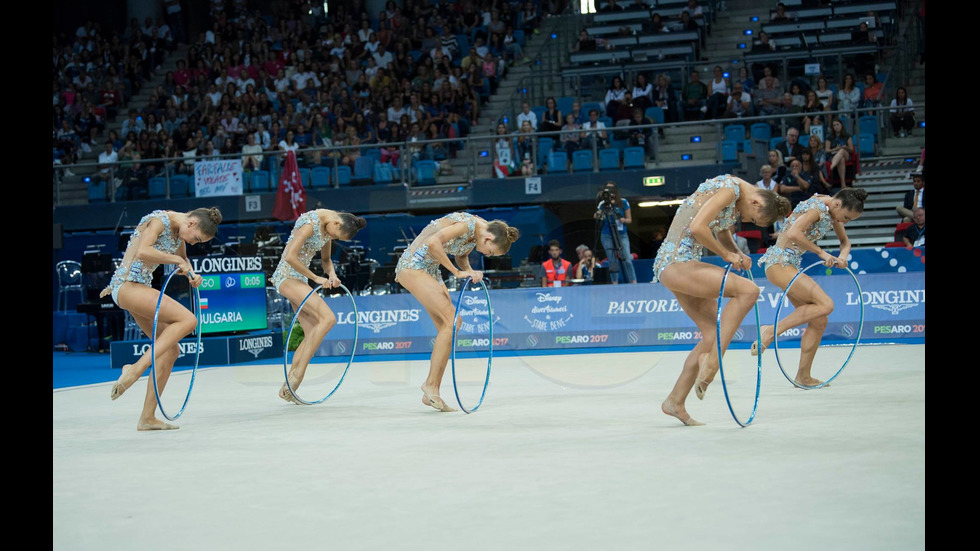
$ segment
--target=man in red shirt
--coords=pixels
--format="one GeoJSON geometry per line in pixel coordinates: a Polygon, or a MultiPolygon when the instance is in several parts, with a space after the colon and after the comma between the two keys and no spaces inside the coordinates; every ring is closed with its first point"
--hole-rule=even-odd
{"type": "Polygon", "coordinates": [[[544,272],[542,279],[542,287],[561,287],[565,281],[574,277],[574,275],[571,271],[571,263],[567,260],[561,258],[562,249],[558,240],[552,240],[548,243],[550,259],[546,260],[542,265],[544,272]]]}

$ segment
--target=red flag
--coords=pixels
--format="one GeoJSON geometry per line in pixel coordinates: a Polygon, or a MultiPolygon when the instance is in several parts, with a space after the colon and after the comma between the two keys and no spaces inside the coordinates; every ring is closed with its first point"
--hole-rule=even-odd
{"type": "Polygon", "coordinates": [[[281,221],[291,221],[295,220],[306,211],[306,198],[294,151],[289,150],[287,154],[283,169],[280,177],[273,214],[275,218],[281,221]]]}

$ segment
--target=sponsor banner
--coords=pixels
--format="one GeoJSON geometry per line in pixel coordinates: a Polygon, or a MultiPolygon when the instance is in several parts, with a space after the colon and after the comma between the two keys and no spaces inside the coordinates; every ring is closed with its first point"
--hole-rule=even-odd
{"type": "Polygon", "coordinates": [[[266,335],[243,336],[230,337],[227,342],[228,348],[229,363],[235,364],[250,361],[266,359],[275,359],[281,361],[283,352],[283,335],[277,331],[266,335]]]}
{"type": "MultiPolygon", "coordinates": [[[[121,369],[123,365],[133,363],[151,348],[151,344],[148,340],[110,342],[110,367],[121,369]]],[[[229,364],[228,347],[228,337],[211,337],[201,339],[200,358],[198,362],[199,366],[208,365],[225,365],[229,364]]],[[[197,349],[197,338],[189,338],[180,341],[179,346],[181,352],[174,366],[193,366],[197,349]]]]}
{"type": "MultiPolygon", "coordinates": [[[[660,284],[543,288],[494,289],[490,292],[493,309],[493,333],[495,350],[508,350],[696,344],[702,336],[671,293],[660,284]]],[[[925,293],[924,272],[860,274],[861,296],[865,303],[863,340],[920,338],[925,336],[925,293]]],[[[358,354],[431,353],[435,330],[428,315],[410,294],[357,297],[359,328],[358,354]]],[[[814,279],[835,303],[835,310],[830,314],[824,337],[827,341],[854,339],[861,319],[858,290],[849,274],[840,275],[813,275],[814,279]]],[[[461,311],[462,324],[457,334],[457,351],[486,349],[481,339],[489,339],[490,318],[483,292],[465,296],[461,311]]],[[[344,299],[328,302],[338,317],[337,325],[318,350],[317,355],[341,355],[350,353],[354,315],[349,302],[344,299]]],[[[761,324],[773,324],[776,306],[782,291],[765,279],[756,278],[760,291],[758,305],[761,324]]],[[[750,343],[756,336],[754,312],[750,312],[734,337],[735,342],[750,343]]],[[[797,328],[784,335],[789,339],[799,339],[804,328],[797,328]]],[[[780,316],[785,317],[794,309],[787,299],[781,309],[780,316]]],[[[454,305],[459,295],[455,291],[451,295],[454,305]]]]}
{"type": "Polygon", "coordinates": [[[206,197],[243,195],[242,178],[242,168],[240,158],[232,160],[210,160],[198,161],[194,163],[194,174],[195,194],[197,198],[206,197]]]}
{"type": "Polygon", "coordinates": [[[240,257],[232,256],[227,256],[221,257],[218,256],[214,257],[196,257],[190,258],[193,270],[200,275],[212,273],[235,272],[263,272],[262,257],[256,256],[244,256],[240,257]]]}

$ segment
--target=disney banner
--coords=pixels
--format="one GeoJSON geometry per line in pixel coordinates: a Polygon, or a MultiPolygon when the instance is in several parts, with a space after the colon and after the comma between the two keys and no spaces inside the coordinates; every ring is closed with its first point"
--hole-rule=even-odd
{"type": "MultiPolygon", "coordinates": [[[[614,347],[636,345],[694,345],[702,336],[670,292],[660,284],[641,283],[633,285],[609,285],[550,288],[491,289],[494,350],[508,350],[614,347]]],[[[836,270],[833,275],[815,275],[814,279],[834,301],[835,309],[830,316],[823,342],[848,341],[856,337],[861,319],[861,297],[864,302],[864,321],[861,341],[890,341],[925,337],[925,272],[870,274],[858,275],[861,293],[848,273],[836,270]]],[[[435,329],[428,315],[414,296],[403,294],[357,297],[357,317],[360,321],[357,354],[431,353],[435,329]]],[[[483,290],[465,292],[460,314],[462,325],[457,334],[457,350],[485,350],[490,337],[490,316],[483,290]]],[[[349,355],[352,342],[354,314],[348,299],[328,299],[327,303],[337,316],[337,325],[327,336],[316,354],[322,356],[349,355]]],[[[758,304],[761,324],[772,324],[781,290],[764,279],[755,278],[761,290],[758,304]]],[[[755,316],[751,311],[735,337],[735,342],[750,343],[755,334],[755,316]]],[[[782,341],[798,339],[803,332],[798,327],[781,336],[782,341]]],[[[792,312],[793,306],[786,300],[780,311],[781,318],[792,312]]],[[[455,307],[460,291],[450,293],[455,307]]]]}

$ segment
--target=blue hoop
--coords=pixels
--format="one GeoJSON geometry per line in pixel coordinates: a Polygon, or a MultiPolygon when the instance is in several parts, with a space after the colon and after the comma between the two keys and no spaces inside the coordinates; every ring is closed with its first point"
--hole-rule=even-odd
{"type": "MultiPolygon", "coordinates": [[[[798,271],[789,284],[780,296],[775,312],[774,327],[773,346],[777,364],[784,377],[791,383],[798,388],[805,389],[815,389],[824,387],[840,375],[849,362],[860,341],[860,338],[863,330],[864,312],[864,304],[862,291],[858,280],[853,272],[847,267],[843,268],[850,274],[857,287],[861,310],[857,336],[853,345],[845,361],[838,371],[831,377],[819,385],[813,386],[801,385],[788,375],[781,364],[778,349],[778,333],[775,331],[778,326],[780,310],[789,290],[800,275],[813,268],[819,265],[824,265],[823,261],[818,261],[798,271]]],[[[761,343],[759,347],[761,351],[761,343]]]]}
{"type": "Polygon", "coordinates": [[[467,409],[461,401],[458,389],[455,364],[457,325],[463,295],[467,287],[471,282],[471,278],[467,278],[460,290],[460,294],[457,300],[453,323],[451,351],[451,361],[454,392],[458,403],[461,409],[468,414],[476,411],[483,402],[489,382],[493,355],[493,326],[494,322],[492,309],[489,292],[489,282],[485,277],[482,285],[486,298],[487,302],[489,325],[489,355],[487,367],[486,377],[480,398],[476,405],[471,409],[467,409]]]}
{"type": "MultiPolygon", "coordinates": [[[[180,410],[172,417],[168,415],[163,407],[157,382],[155,367],[155,346],[160,309],[165,292],[170,280],[179,272],[175,269],[166,279],[161,289],[153,319],[151,342],[151,377],[158,407],[162,415],[168,420],[173,421],[181,416],[189,400],[191,394],[200,356],[201,346],[201,323],[200,292],[198,288],[193,287],[192,302],[196,303],[195,312],[197,320],[197,326],[195,331],[197,335],[197,341],[195,349],[195,360],[188,391],[180,410]]],[[[193,271],[189,275],[194,276],[193,271]]]]}
{"type": "Polygon", "coordinates": [[[306,405],[315,405],[323,402],[332,396],[342,383],[352,363],[356,350],[359,324],[356,306],[353,296],[347,288],[342,284],[338,286],[345,291],[350,299],[354,314],[354,341],[351,347],[351,354],[343,373],[334,388],[325,396],[319,400],[311,402],[303,400],[298,395],[289,383],[288,370],[289,372],[288,347],[290,338],[299,316],[302,309],[309,299],[322,289],[324,285],[320,285],[311,290],[297,309],[293,317],[288,334],[284,343],[284,373],[286,381],[286,386],[291,395],[300,403],[306,405]]]}
{"type": "MultiPolygon", "coordinates": [[[[720,374],[726,401],[729,410],[734,420],[743,428],[748,426],[753,422],[757,409],[761,384],[761,353],[757,358],[757,383],[752,411],[747,421],[743,422],[740,420],[734,411],[727,388],[727,383],[725,378],[722,357],[722,348],[720,330],[720,322],[722,315],[722,307],[724,295],[724,290],[728,275],[732,268],[732,264],[728,264],[725,271],[719,294],[716,321],[716,345],[718,356],[720,374]]],[[[757,301],[754,307],[756,320],[757,332],[757,339],[761,348],[761,324],[757,301]]],[[[754,283],[754,279],[750,270],[744,270],[748,275],[748,279],[754,283]]]]}

